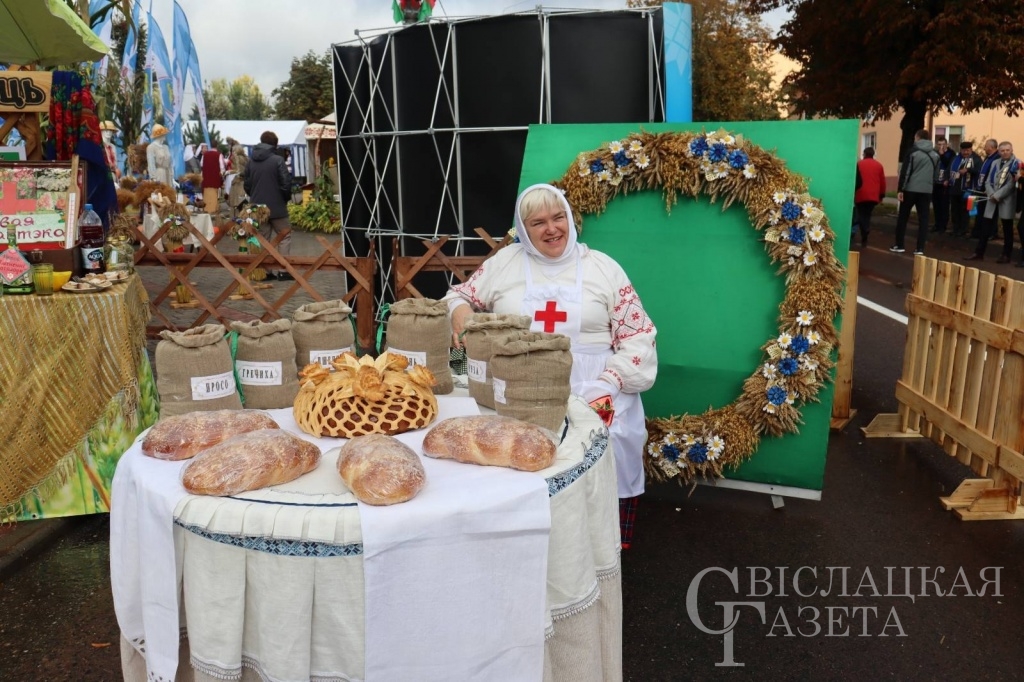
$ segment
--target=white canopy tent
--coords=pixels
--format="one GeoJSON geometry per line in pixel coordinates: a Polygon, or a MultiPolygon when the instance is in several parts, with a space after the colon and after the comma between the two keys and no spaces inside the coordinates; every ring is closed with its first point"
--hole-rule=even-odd
{"type": "MultiPolygon", "coordinates": [[[[209,120],[210,129],[216,129],[224,140],[230,137],[238,141],[251,154],[252,147],[259,143],[262,132],[271,131],[277,135],[280,147],[287,148],[292,152],[289,160],[291,173],[297,177],[308,177],[307,161],[308,153],[305,132],[307,124],[305,120],[267,121],[232,120],[209,120]]],[[[198,126],[198,121],[187,121],[185,127],[198,126]]]]}

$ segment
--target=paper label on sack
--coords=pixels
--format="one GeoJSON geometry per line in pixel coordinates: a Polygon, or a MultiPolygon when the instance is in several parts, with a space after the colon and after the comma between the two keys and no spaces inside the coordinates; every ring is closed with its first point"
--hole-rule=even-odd
{"type": "Polygon", "coordinates": [[[427,356],[426,352],[421,352],[407,351],[388,347],[386,351],[397,355],[401,355],[407,358],[409,363],[409,369],[417,365],[426,366],[427,362],[427,356]]]}
{"type": "Polygon", "coordinates": [[[283,382],[283,373],[281,361],[272,362],[236,361],[236,366],[240,383],[247,386],[281,386],[283,382]]]}
{"type": "Polygon", "coordinates": [[[309,350],[309,362],[318,364],[327,369],[332,369],[332,363],[337,357],[346,352],[355,352],[351,346],[346,348],[325,350],[309,350]]]}
{"type": "Polygon", "coordinates": [[[487,362],[479,360],[468,359],[467,364],[467,368],[468,380],[481,383],[486,383],[486,378],[487,362]]]}
{"type": "Polygon", "coordinates": [[[492,378],[493,383],[494,399],[497,403],[506,404],[505,394],[506,382],[496,378],[492,378]]]}
{"type": "Polygon", "coordinates": [[[211,400],[226,397],[236,392],[236,387],[234,374],[231,370],[222,374],[198,377],[191,377],[192,400],[196,401],[211,400]]]}

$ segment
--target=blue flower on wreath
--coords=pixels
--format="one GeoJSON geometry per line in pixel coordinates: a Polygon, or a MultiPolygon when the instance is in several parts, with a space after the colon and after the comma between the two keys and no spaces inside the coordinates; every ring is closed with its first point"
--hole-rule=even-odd
{"type": "Polygon", "coordinates": [[[694,156],[703,156],[708,150],[708,144],[705,137],[699,137],[692,140],[689,145],[690,153],[694,156]]]}
{"type": "Polygon", "coordinates": [[[624,151],[619,151],[613,155],[613,159],[618,167],[623,167],[629,165],[631,161],[624,151]]]}
{"type": "Polygon", "coordinates": [[[799,370],[799,365],[796,359],[791,357],[789,357],[781,360],[778,364],[778,368],[781,373],[786,376],[791,376],[799,370]]]}
{"type": "Polygon", "coordinates": [[[720,142],[715,142],[710,148],[708,155],[709,160],[714,163],[717,163],[725,160],[728,152],[726,145],[720,142]]]}
{"type": "Polygon", "coordinates": [[[743,150],[734,150],[728,154],[729,165],[733,168],[738,170],[742,170],[750,160],[748,156],[743,150]]]}
{"type": "Polygon", "coordinates": [[[696,443],[690,447],[687,453],[687,458],[691,461],[697,464],[704,464],[707,460],[708,446],[703,443],[696,443]]]}
{"type": "Polygon", "coordinates": [[[806,336],[798,335],[791,340],[790,349],[793,353],[799,355],[806,353],[809,349],[810,344],[806,336]]]}
{"type": "Polygon", "coordinates": [[[590,169],[592,173],[598,173],[604,170],[604,166],[603,162],[599,159],[593,159],[590,164],[590,169]]]}
{"type": "Polygon", "coordinates": [[[664,457],[671,462],[677,462],[681,455],[679,450],[674,444],[665,444],[661,450],[664,457]]]}
{"type": "Polygon", "coordinates": [[[786,390],[778,386],[773,386],[767,390],[767,398],[770,403],[774,405],[780,405],[784,403],[788,396],[786,390]]]}
{"type": "Polygon", "coordinates": [[[806,233],[804,228],[793,226],[791,226],[788,231],[788,240],[794,244],[804,244],[806,237],[806,233]]]}
{"type": "Polygon", "coordinates": [[[797,220],[802,215],[802,210],[800,206],[791,201],[786,201],[781,208],[781,215],[783,219],[789,222],[797,220]]]}

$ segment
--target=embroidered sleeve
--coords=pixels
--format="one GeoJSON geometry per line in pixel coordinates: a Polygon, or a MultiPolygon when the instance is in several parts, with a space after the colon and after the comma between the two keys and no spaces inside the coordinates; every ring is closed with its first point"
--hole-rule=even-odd
{"type": "Polygon", "coordinates": [[[624,392],[637,393],[649,389],[653,384],[657,374],[656,328],[644,308],[639,296],[620,268],[621,277],[613,299],[610,315],[613,354],[607,363],[603,378],[616,385],[624,392]]]}
{"type": "Polygon", "coordinates": [[[467,302],[477,311],[485,311],[487,307],[482,297],[481,292],[482,282],[488,263],[483,263],[465,282],[452,286],[444,299],[448,304],[450,311],[458,304],[458,299],[467,302]]]}

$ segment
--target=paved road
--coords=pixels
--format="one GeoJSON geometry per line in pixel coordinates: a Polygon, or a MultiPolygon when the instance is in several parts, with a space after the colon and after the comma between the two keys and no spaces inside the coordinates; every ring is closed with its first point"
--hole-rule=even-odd
{"type": "MultiPolygon", "coordinates": [[[[700,680],[742,676],[767,680],[972,679],[1015,680],[1020,678],[1020,626],[1024,605],[1024,524],[1016,522],[963,523],[941,508],[936,498],[951,491],[969,472],[928,442],[863,439],[859,428],[878,413],[896,410],[893,387],[899,374],[906,327],[898,320],[862,306],[858,315],[853,403],[859,412],[855,422],[830,438],[822,501],[789,500],[776,510],[765,495],[700,486],[692,491],[670,484],[651,486],[640,504],[636,543],[623,557],[625,668],[626,680],[700,680]],[[712,571],[698,589],[697,610],[708,629],[723,629],[723,607],[715,602],[745,601],[763,604],[765,624],[754,606],[737,606],[738,622],[732,633],[733,660],[743,668],[723,668],[725,636],[698,631],[686,609],[687,589],[698,572],[715,567],[738,570],[739,592],[732,589],[726,576],[712,571]],[[984,596],[967,597],[962,585],[952,597],[934,597],[935,586],[921,583],[921,567],[946,592],[962,566],[971,592],[982,588],[981,571],[999,566],[999,595],[989,585],[984,596]],[[893,593],[900,593],[909,566],[913,598],[888,596],[887,567],[895,567],[893,593]],[[771,572],[771,593],[765,597],[765,583],[749,584],[764,573],[757,566],[771,572]],[[783,567],[784,597],[779,593],[779,567],[783,567]],[[796,586],[791,576],[803,566],[796,586]]],[[[78,520],[70,534],[0,585],[0,680],[118,680],[117,630],[110,601],[105,516],[78,520]]],[[[900,314],[909,285],[913,257],[889,254],[893,220],[882,218],[862,259],[861,297],[900,314]]],[[[939,238],[928,247],[928,255],[954,260],[967,250],[965,243],[939,238]]],[[[1020,277],[1024,270],[982,263],[997,273],[1020,277]]]]}

